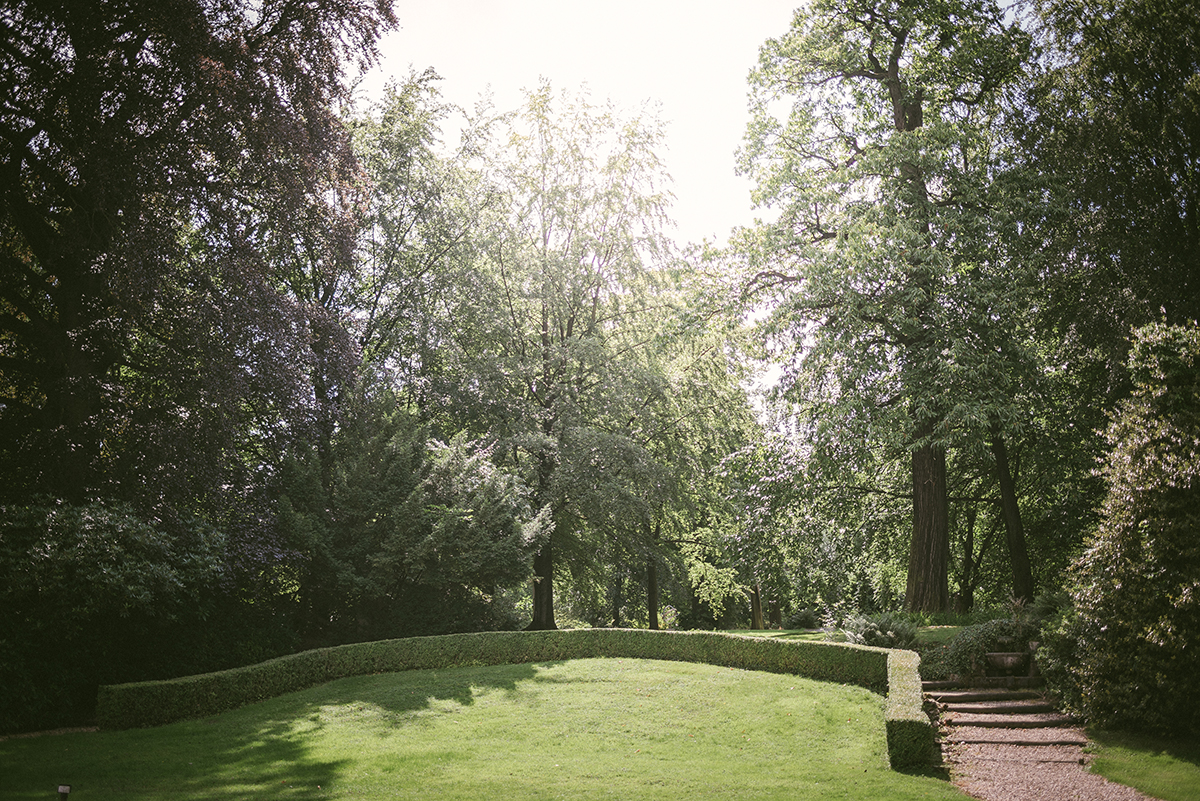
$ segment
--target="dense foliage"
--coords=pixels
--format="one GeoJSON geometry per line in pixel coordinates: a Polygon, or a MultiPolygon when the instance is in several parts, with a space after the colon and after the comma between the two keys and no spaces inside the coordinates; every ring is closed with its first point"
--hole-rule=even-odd
{"type": "Polygon", "coordinates": [[[1094,721],[1125,727],[1193,734],[1200,730],[1200,695],[1195,684],[1200,672],[1200,545],[1195,534],[1200,530],[1200,327],[1172,327],[1159,324],[1139,330],[1129,361],[1135,392],[1119,406],[1106,435],[1110,448],[1101,469],[1107,488],[1099,526],[1074,570],[1073,606],[1059,621],[1051,640],[1054,676],[1069,702],[1094,721]]]}
{"type": "Polygon", "coordinates": [[[87,714],[94,703],[97,683],[182,674],[200,669],[216,669],[272,656],[296,646],[270,605],[247,606],[237,602],[234,578],[226,561],[228,546],[225,535],[197,517],[149,524],[125,504],[94,501],[80,505],[44,499],[33,503],[0,505],[0,669],[0,681],[6,689],[0,702],[0,731],[74,721],[87,714]]]}

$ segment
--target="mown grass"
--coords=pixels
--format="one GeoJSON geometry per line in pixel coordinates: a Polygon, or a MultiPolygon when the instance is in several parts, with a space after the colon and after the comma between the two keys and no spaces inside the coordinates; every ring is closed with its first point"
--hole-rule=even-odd
{"type": "Polygon", "coordinates": [[[1167,739],[1124,732],[1093,730],[1087,731],[1096,755],[1091,769],[1112,781],[1133,787],[1161,801],[1195,801],[1200,798],[1200,739],[1167,739]]]}
{"type": "Polygon", "coordinates": [[[1,799],[51,798],[58,783],[72,784],[71,801],[94,799],[233,799],[554,798],[963,799],[959,791],[940,779],[896,773],[888,769],[881,697],[862,689],[772,674],[674,662],[597,659],[565,662],[385,674],[341,680],[208,719],[143,730],[72,734],[0,741],[1,799]]]}

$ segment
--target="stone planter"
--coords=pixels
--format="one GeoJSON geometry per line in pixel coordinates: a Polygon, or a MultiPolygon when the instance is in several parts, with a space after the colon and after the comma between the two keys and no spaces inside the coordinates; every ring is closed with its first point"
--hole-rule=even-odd
{"type": "Polygon", "coordinates": [[[1012,676],[1023,672],[1029,655],[1027,652],[990,652],[985,654],[989,667],[1003,676],[1012,676]]]}

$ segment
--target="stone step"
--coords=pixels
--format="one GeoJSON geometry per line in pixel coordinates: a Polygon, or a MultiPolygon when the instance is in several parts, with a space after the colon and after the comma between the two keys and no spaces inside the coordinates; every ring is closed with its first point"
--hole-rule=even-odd
{"type": "Polygon", "coordinates": [[[927,692],[933,692],[960,689],[980,689],[984,688],[999,689],[1035,689],[1045,686],[1044,678],[1040,676],[985,676],[966,679],[927,681],[922,681],[922,689],[927,692]]]}
{"type": "Polygon", "coordinates": [[[1035,699],[1042,700],[1042,694],[1034,690],[985,689],[954,689],[927,691],[927,696],[940,703],[960,703],[1035,699]]]}
{"type": "Polygon", "coordinates": [[[965,727],[955,729],[943,741],[949,744],[978,745],[1010,745],[1024,747],[1053,746],[1084,746],[1089,743],[1085,734],[1078,729],[1062,728],[1050,728],[1021,730],[1019,734],[1015,732],[1005,732],[992,728],[965,727]]]}
{"type": "Polygon", "coordinates": [[[969,680],[969,686],[976,688],[984,688],[1029,689],[1043,687],[1045,683],[1044,678],[1040,676],[1011,676],[1007,677],[997,676],[987,676],[969,680]]]}
{"type": "Polygon", "coordinates": [[[1070,716],[1055,712],[1026,714],[977,714],[961,712],[945,714],[942,719],[943,723],[949,726],[963,726],[985,728],[1031,729],[1036,728],[1069,726],[1078,724],[1078,720],[1070,716]]]}
{"type": "Polygon", "coordinates": [[[961,713],[1010,715],[1044,713],[1056,712],[1056,707],[1043,699],[1006,700],[992,700],[968,703],[947,703],[943,705],[942,709],[947,712],[961,713]]]}

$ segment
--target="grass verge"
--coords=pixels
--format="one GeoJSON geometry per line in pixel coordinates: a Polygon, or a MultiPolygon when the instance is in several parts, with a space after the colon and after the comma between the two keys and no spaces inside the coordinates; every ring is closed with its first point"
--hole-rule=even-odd
{"type": "Polygon", "coordinates": [[[626,659],[587,659],[562,662],[414,671],[344,679],[209,718],[150,729],[72,734],[0,742],[0,761],[6,772],[0,799],[49,798],[59,783],[72,784],[72,801],[92,799],[220,799],[549,798],[655,798],[962,799],[962,795],[945,781],[889,771],[881,697],[862,688],[702,664],[626,659]]]}
{"type": "Polygon", "coordinates": [[[1200,798],[1200,740],[1167,739],[1125,732],[1089,730],[1088,735],[1094,744],[1095,758],[1091,769],[1112,781],[1132,787],[1162,801],[1194,801],[1200,798]]]}

